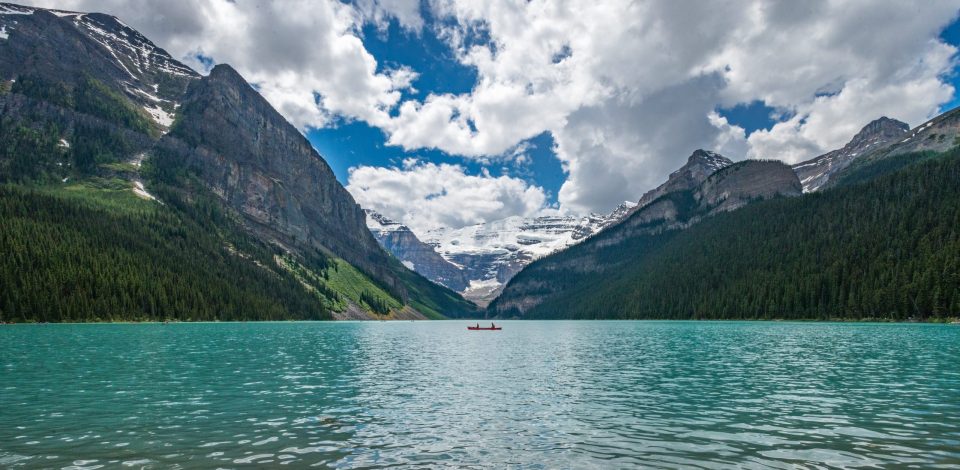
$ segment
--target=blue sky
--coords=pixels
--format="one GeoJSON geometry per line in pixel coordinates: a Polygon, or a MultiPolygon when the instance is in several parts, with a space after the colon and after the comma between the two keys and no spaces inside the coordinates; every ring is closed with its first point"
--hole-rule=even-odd
{"type": "Polygon", "coordinates": [[[416,231],[441,226],[457,227],[515,216],[529,217],[554,211],[573,214],[609,211],[624,200],[634,201],[661,182],[697,148],[713,149],[733,159],[770,158],[793,164],[842,146],[865,124],[883,115],[915,125],[960,102],[952,91],[958,83],[956,48],[960,43],[959,0],[831,0],[811,2],[756,0],[708,0],[694,7],[672,0],[619,0],[559,2],[552,0],[243,0],[166,0],[158,3],[123,0],[23,0],[41,6],[114,14],[194,69],[207,71],[211,63],[229,63],[280,112],[308,136],[359,204],[407,224],[416,231]]]}
{"type": "MultiPolygon", "coordinates": [[[[339,181],[347,185],[350,167],[363,166],[401,166],[403,160],[410,157],[430,162],[462,164],[468,174],[479,174],[484,167],[494,176],[506,175],[525,179],[531,184],[544,188],[551,205],[557,205],[557,195],[566,177],[554,150],[554,139],[548,131],[528,140],[530,162],[521,166],[500,160],[484,161],[452,155],[437,149],[405,150],[399,146],[386,145],[387,137],[383,131],[359,120],[339,119],[329,127],[309,130],[306,135],[332,167],[339,181]]],[[[384,30],[369,23],[363,27],[361,37],[366,50],[377,60],[379,72],[400,66],[409,66],[420,75],[413,84],[414,90],[404,90],[402,100],[414,99],[422,100],[431,94],[465,94],[472,90],[478,78],[477,71],[472,67],[461,64],[450,46],[438,37],[431,26],[436,21],[426,9],[423,12],[427,27],[418,32],[403,29],[394,18],[384,30]]],[[[732,124],[742,127],[748,136],[756,130],[770,130],[784,114],[758,100],[725,108],[717,107],[717,112],[732,124]]],[[[939,35],[943,42],[960,47],[960,21],[954,21],[939,35]]],[[[945,80],[960,88],[960,75],[955,68],[945,80]]],[[[955,108],[960,102],[960,96],[955,96],[953,100],[940,106],[941,112],[955,108]]]]}
{"type": "MultiPolygon", "coordinates": [[[[556,203],[556,196],[565,178],[561,165],[553,150],[554,143],[551,134],[546,132],[528,140],[530,162],[521,166],[495,159],[485,162],[453,155],[434,149],[407,151],[400,147],[387,145],[384,132],[362,121],[346,121],[341,119],[330,127],[309,130],[306,134],[308,138],[330,165],[341,183],[347,185],[349,168],[360,166],[400,166],[405,158],[413,158],[436,163],[450,163],[464,166],[468,174],[479,174],[484,167],[494,176],[507,175],[522,178],[546,190],[550,203],[556,203]]],[[[459,63],[449,45],[438,38],[430,24],[435,21],[425,9],[424,16],[429,26],[418,33],[402,29],[396,19],[392,19],[384,32],[371,23],[362,28],[362,38],[365,48],[376,58],[379,72],[400,66],[409,66],[420,74],[414,85],[415,91],[403,90],[403,99],[425,99],[428,95],[445,93],[460,94],[469,93],[476,83],[478,75],[475,69],[459,63]]]]}

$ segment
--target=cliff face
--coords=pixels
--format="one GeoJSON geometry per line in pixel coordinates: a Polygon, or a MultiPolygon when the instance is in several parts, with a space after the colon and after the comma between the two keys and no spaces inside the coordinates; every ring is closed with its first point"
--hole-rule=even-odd
{"type": "Polygon", "coordinates": [[[433,246],[423,242],[409,228],[378,213],[370,210],[366,210],[368,227],[382,247],[391,253],[407,267],[437,283],[459,292],[463,292],[469,285],[464,272],[459,266],[453,264],[442,257],[433,246]]]}
{"type": "Polygon", "coordinates": [[[287,246],[303,243],[333,252],[405,296],[405,288],[389,267],[390,260],[367,229],[363,212],[350,195],[336,180],[332,171],[302,135],[277,112],[234,70],[226,65],[217,65],[208,76],[191,84],[182,101],[179,120],[166,139],[177,139],[189,147],[188,162],[199,169],[199,174],[208,187],[230,206],[245,216],[255,230],[287,246]]]}
{"type": "Polygon", "coordinates": [[[722,169],[706,179],[694,193],[694,198],[703,209],[708,209],[710,213],[734,210],[743,206],[756,199],[767,199],[777,196],[796,196],[801,194],[802,188],[798,177],[790,167],[778,161],[744,161],[722,169]]]}

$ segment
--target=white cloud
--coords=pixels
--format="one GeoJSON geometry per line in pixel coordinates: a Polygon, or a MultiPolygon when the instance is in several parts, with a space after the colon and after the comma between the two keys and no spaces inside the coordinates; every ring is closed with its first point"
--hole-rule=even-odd
{"type": "Polygon", "coordinates": [[[424,233],[428,230],[442,226],[458,228],[468,225],[500,219],[513,215],[528,216],[537,215],[544,207],[547,199],[542,188],[531,185],[521,179],[504,176],[495,177],[484,171],[477,175],[467,174],[465,168],[459,165],[422,162],[412,158],[404,160],[402,167],[397,168],[364,166],[351,168],[347,188],[361,206],[378,211],[390,218],[406,224],[416,233],[424,233]]]}
{"type": "MultiPolygon", "coordinates": [[[[954,92],[951,86],[942,82],[936,73],[919,72],[910,74],[897,82],[881,84],[876,84],[865,78],[852,79],[846,83],[839,93],[829,96],[822,96],[796,106],[794,116],[776,124],[769,130],[758,131],[748,136],[749,156],[753,158],[774,158],[793,163],[805,160],[826,150],[841,147],[868,122],[883,115],[904,121],[915,127],[936,113],[940,104],[950,100],[954,92]]],[[[941,45],[924,59],[928,62],[939,62],[940,66],[947,67],[950,59],[945,46],[941,45]]]]}
{"type": "Polygon", "coordinates": [[[360,0],[356,2],[357,8],[367,21],[378,25],[380,29],[385,29],[391,18],[396,18],[401,27],[414,32],[418,32],[424,27],[424,21],[420,9],[420,0],[360,0]]]}
{"type": "Polygon", "coordinates": [[[430,0],[359,0],[352,5],[336,1],[320,1],[128,0],[36,0],[47,6],[114,13],[181,58],[197,51],[233,65],[297,126],[327,126],[334,117],[363,120],[385,131],[389,143],[410,150],[433,148],[485,162],[524,157],[512,150],[526,140],[547,131],[554,136],[558,156],[569,175],[558,195],[564,211],[607,211],[624,199],[634,199],[667,176],[698,146],[716,149],[734,159],[750,156],[798,161],[840,146],[865,124],[883,114],[915,125],[932,116],[955,93],[944,77],[955,65],[956,48],[938,41],[937,33],[957,15],[960,0],[905,2],[901,0],[719,0],[695,4],[666,0],[623,0],[558,2],[554,0],[430,0]],[[430,28],[452,47],[457,61],[476,70],[479,80],[468,94],[431,94],[422,100],[401,101],[401,91],[414,86],[418,71],[403,67],[385,71],[363,45],[359,29],[372,21],[381,31],[392,18],[414,35],[430,28]],[[714,109],[759,100],[783,112],[784,117],[771,129],[749,135],[716,114],[714,109]],[[439,22],[426,24],[421,9],[426,7],[439,22]]]}
{"type": "Polygon", "coordinates": [[[323,127],[335,116],[363,120],[375,125],[384,125],[388,120],[388,110],[398,104],[402,90],[410,86],[417,74],[408,68],[378,72],[376,59],[366,51],[358,29],[367,21],[382,24],[395,17],[405,27],[418,30],[423,23],[419,13],[419,2],[414,0],[392,1],[367,0],[356,7],[335,1],[290,0],[282,2],[255,0],[233,2],[222,0],[170,0],[159,2],[148,0],[34,0],[37,6],[84,11],[100,11],[116,15],[166,49],[175,57],[202,71],[205,67],[193,57],[199,52],[219,63],[229,63],[249,81],[258,85],[261,92],[274,106],[298,127],[323,127]]]}
{"type": "Polygon", "coordinates": [[[714,148],[735,159],[751,156],[798,161],[840,146],[868,122],[884,114],[916,124],[934,115],[939,105],[951,99],[954,89],[941,77],[953,67],[956,49],[937,40],[937,33],[956,16],[960,0],[926,2],[825,0],[793,3],[768,0],[730,0],[691,5],[685,2],[616,0],[595,2],[433,0],[433,13],[446,19],[440,33],[458,53],[458,60],[477,69],[479,81],[470,94],[430,96],[422,103],[402,103],[399,116],[384,127],[392,143],[409,149],[434,148],[477,158],[506,152],[516,143],[545,131],[553,132],[559,156],[569,175],[558,196],[564,209],[576,211],[606,211],[623,199],[634,199],[661,180],[699,146],[714,148]],[[747,135],[715,113],[715,108],[761,100],[791,116],[768,131],[747,135]]]}

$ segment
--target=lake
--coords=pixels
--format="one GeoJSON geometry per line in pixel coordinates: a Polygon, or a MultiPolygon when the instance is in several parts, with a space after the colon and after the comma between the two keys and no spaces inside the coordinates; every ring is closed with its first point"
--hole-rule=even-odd
{"type": "Polygon", "coordinates": [[[466,321],[412,322],[0,325],[0,467],[222,467],[267,466],[355,468],[415,465],[433,467],[615,468],[636,466],[785,468],[801,464],[825,467],[886,466],[926,468],[960,466],[960,327],[953,325],[738,322],[510,321],[498,332],[465,330],[466,321]]]}

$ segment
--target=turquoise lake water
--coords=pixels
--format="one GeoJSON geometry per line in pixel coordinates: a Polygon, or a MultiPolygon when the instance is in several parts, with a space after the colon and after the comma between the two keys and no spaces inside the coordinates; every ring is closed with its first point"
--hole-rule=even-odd
{"type": "Polygon", "coordinates": [[[462,321],[434,322],[19,325],[0,326],[0,467],[121,467],[185,468],[267,466],[355,468],[417,465],[428,467],[616,468],[638,466],[787,468],[802,465],[825,467],[873,466],[930,468],[960,466],[960,327],[951,325],[774,323],[752,322],[503,322],[503,332],[469,332],[462,321]]]}

